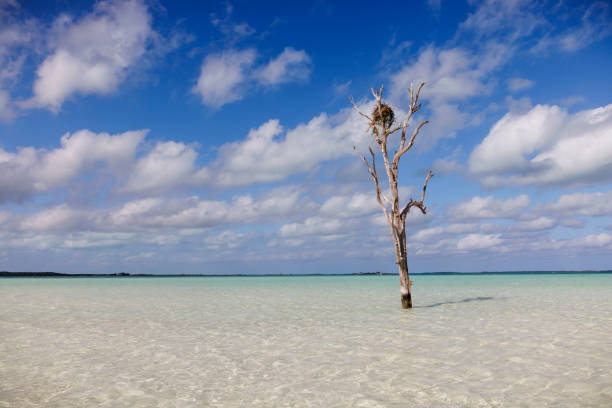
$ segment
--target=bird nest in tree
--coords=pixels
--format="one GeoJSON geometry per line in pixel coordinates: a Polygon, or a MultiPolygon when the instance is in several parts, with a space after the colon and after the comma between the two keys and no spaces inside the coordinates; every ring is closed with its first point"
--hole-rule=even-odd
{"type": "Polygon", "coordinates": [[[394,111],[390,106],[386,104],[382,104],[379,110],[379,106],[375,107],[372,116],[373,121],[372,125],[374,126],[376,125],[383,126],[389,128],[393,123],[395,119],[394,111]]]}

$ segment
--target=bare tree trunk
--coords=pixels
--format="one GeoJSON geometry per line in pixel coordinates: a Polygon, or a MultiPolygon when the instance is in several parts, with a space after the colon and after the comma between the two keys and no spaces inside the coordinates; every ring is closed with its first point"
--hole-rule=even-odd
{"type": "Polygon", "coordinates": [[[396,249],[396,261],[399,270],[401,299],[402,307],[406,309],[412,307],[411,289],[411,282],[409,276],[407,260],[406,235],[405,228],[405,220],[400,215],[395,217],[393,238],[396,243],[395,247],[396,249]]]}
{"type": "Polygon", "coordinates": [[[412,308],[411,287],[411,283],[408,270],[407,260],[404,256],[404,258],[400,260],[398,264],[399,268],[400,282],[401,302],[403,309],[412,308]]]}
{"type": "Polygon", "coordinates": [[[388,222],[394,245],[399,272],[400,280],[401,303],[403,308],[412,308],[411,283],[408,271],[405,223],[406,217],[412,207],[417,207],[423,214],[427,213],[424,201],[428,182],[433,175],[430,170],[427,174],[423,188],[421,200],[417,201],[411,200],[401,209],[399,201],[398,186],[398,170],[400,158],[411,149],[420,130],[428,121],[424,119],[414,130],[412,136],[408,141],[406,137],[408,126],[413,114],[417,112],[421,106],[418,102],[420,92],[425,83],[421,83],[416,92],[412,86],[409,91],[411,98],[410,109],[404,121],[400,125],[395,125],[395,115],[391,107],[382,102],[382,86],[378,91],[372,88],[372,93],[376,100],[376,106],[371,117],[360,111],[351,98],[351,102],[358,113],[369,120],[369,128],[372,132],[374,140],[380,150],[387,175],[391,195],[389,199],[381,190],[375,161],[375,153],[370,146],[371,163],[354,148],[364,162],[375,184],[377,201],[388,222]],[[391,162],[388,152],[387,147],[388,137],[401,130],[399,149],[394,152],[391,162]]]}

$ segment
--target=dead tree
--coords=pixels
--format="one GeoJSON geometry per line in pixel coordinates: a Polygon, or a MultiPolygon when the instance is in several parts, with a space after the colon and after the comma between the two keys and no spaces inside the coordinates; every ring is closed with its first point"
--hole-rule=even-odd
{"type": "Polygon", "coordinates": [[[351,99],[354,109],[369,122],[368,131],[372,133],[374,141],[379,147],[387,174],[390,191],[390,197],[386,196],[381,189],[375,161],[376,154],[370,146],[371,163],[354,147],[358,155],[362,158],[375,185],[377,201],[388,222],[393,240],[400,279],[401,302],[403,308],[412,308],[411,287],[412,282],[409,277],[407,259],[405,221],[410,210],[414,207],[418,208],[422,213],[426,215],[426,207],[424,203],[427,185],[433,173],[428,171],[424,184],[420,201],[410,200],[401,208],[398,193],[398,170],[401,157],[413,147],[415,140],[421,129],[428,121],[424,120],[414,128],[410,140],[406,137],[411,118],[421,107],[419,100],[420,93],[425,83],[421,83],[416,92],[411,84],[409,91],[410,97],[410,104],[408,112],[403,122],[396,124],[394,110],[382,101],[383,85],[379,90],[371,89],[372,93],[376,101],[376,105],[370,116],[360,111],[355,102],[351,99]],[[400,136],[399,145],[391,157],[388,152],[388,141],[390,136],[399,132],[400,136]]]}

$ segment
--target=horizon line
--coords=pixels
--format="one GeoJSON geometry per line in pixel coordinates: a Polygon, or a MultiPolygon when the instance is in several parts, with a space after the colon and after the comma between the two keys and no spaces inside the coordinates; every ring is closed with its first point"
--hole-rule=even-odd
{"type": "MultiPolygon", "coordinates": [[[[398,275],[398,273],[377,271],[373,272],[331,273],[290,273],[286,274],[272,273],[230,274],[158,274],[136,273],[118,272],[120,273],[65,273],[48,271],[36,272],[20,272],[0,271],[0,277],[105,277],[289,277],[312,276],[389,276],[398,275]]],[[[521,271],[491,271],[469,272],[446,271],[430,272],[415,272],[409,274],[411,275],[499,275],[503,274],[528,275],[572,274],[612,274],[612,270],[525,270],[521,271]]]]}

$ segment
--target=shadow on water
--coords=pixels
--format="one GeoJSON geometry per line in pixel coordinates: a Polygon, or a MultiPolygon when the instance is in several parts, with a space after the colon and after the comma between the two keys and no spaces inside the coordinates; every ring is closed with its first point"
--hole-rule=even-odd
{"type": "Polygon", "coordinates": [[[492,300],[495,298],[493,297],[484,297],[480,296],[480,297],[465,298],[465,299],[457,301],[454,301],[442,302],[429,305],[418,306],[414,306],[414,308],[429,308],[441,306],[446,305],[465,303],[477,301],[483,301],[492,300]]]}

